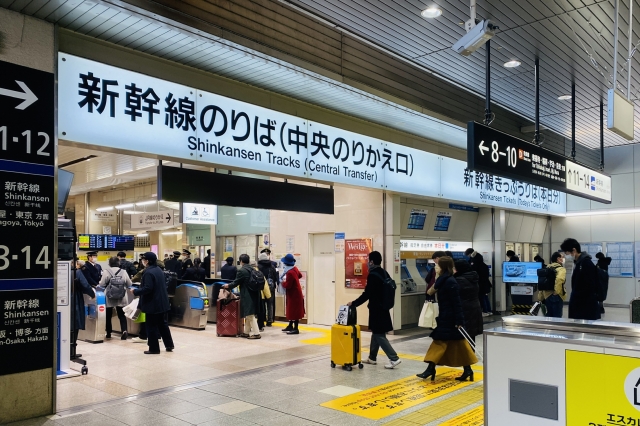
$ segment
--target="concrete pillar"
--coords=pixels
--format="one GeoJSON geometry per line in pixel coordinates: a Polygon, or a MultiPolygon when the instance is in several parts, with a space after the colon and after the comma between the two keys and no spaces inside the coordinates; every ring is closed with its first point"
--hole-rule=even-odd
{"type": "Polygon", "coordinates": [[[385,232],[385,252],[384,267],[396,282],[398,286],[393,310],[391,311],[394,330],[400,330],[402,326],[401,297],[400,285],[401,280],[400,265],[400,229],[401,225],[400,208],[400,196],[393,194],[384,194],[385,200],[384,208],[385,232]]]}

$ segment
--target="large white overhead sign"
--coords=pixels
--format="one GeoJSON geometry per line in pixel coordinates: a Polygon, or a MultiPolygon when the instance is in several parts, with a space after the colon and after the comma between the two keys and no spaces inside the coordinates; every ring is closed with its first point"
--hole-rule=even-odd
{"type": "Polygon", "coordinates": [[[217,224],[217,206],[213,205],[188,203],[183,203],[182,208],[182,223],[187,224],[194,224],[213,225],[217,224]]]}
{"type": "Polygon", "coordinates": [[[155,226],[167,226],[174,225],[174,219],[173,210],[161,210],[163,211],[140,213],[142,214],[135,214],[131,215],[131,229],[143,229],[155,226]]]}
{"type": "Polygon", "coordinates": [[[472,246],[471,242],[446,241],[434,240],[410,240],[400,239],[400,251],[436,251],[443,250],[441,251],[463,252],[472,246]]]}
{"type": "MultiPolygon", "coordinates": [[[[470,202],[474,199],[443,196],[443,191],[452,184],[441,178],[442,156],[358,134],[199,90],[60,52],[58,66],[58,120],[59,138],[95,146],[104,146],[135,152],[143,151],[170,158],[206,162],[219,166],[229,166],[278,175],[309,178],[321,181],[388,190],[395,192],[470,202]]],[[[539,208],[511,207],[542,213],[551,213],[544,203],[539,208]]],[[[452,160],[464,167],[464,161],[452,160]]],[[[500,202],[487,204],[501,206],[500,202]]]]}

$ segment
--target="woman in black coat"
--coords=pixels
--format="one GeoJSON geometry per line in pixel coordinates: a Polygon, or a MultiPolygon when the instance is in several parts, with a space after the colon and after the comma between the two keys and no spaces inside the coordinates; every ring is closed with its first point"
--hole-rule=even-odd
{"type": "Polygon", "coordinates": [[[435,284],[440,315],[436,318],[437,326],[430,336],[433,341],[426,354],[424,361],[428,364],[428,368],[422,373],[416,376],[426,379],[430,377],[433,382],[436,373],[435,365],[445,365],[455,367],[463,366],[465,370],[463,375],[456,379],[463,381],[469,378],[473,382],[473,372],[469,366],[478,362],[478,361],[470,346],[464,339],[458,328],[465,324],[458,283],[453,276],[454,261],[451,257],[445,256],[440,258],[438,263],[442,272],[435,284]]]}
{"type": "Polygon", "coordinates": [[[475,336],[482,335],[483,331],[483,322],[482,311],[478,297],[479,291],[479,277],[477,272],[471,270],[470,264],[465,260],[457,260],[455,263],[455,272],[454,277],[458,284],[460,297],[461,299],[464,318],[464,326],[469,335],[475,340],[475,336]]]}

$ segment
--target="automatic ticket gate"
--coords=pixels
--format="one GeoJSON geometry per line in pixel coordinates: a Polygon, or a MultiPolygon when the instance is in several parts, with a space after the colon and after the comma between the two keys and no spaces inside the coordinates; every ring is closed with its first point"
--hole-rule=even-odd
{"type": "Polygon", "coordinates": [[[208,322],[213,323],[217,323],[217,301],[219,292],[222,286],[229,283],[233,283],[233,280],[215,279],[205,279],[205,283],[209,299],[208,322]]]}
{"type": "Polygon", "coordinates": [[[106,332],[106,300],[104,292],[99,290],[95,289],[95,300],[84,294],[85,310],[85,330],[79,330],[78,339],[93,343],[102,343],[104,340],[106,332]]]}
{"type": "Polygon", "coordinates": [[[170,295],[170,306],[169,324],[172,325],[195,329],[205,329],[207,322],[208,311],[210,302],[205,284],[200,282],[184,281],[179,281],[174,295],[170,295]]]}

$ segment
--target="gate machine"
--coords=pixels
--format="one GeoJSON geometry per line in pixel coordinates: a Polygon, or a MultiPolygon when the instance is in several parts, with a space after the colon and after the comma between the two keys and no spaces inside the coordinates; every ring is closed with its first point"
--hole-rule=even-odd
{"type": "Polygon", "coordinates": [[[204,283],[191,281],[179,280],[174,294],[169,294],[170,302],[169,324],[199,330],[205,329],[207,322],[209,307],[209,298],[207,295],[207,289],[204,283]]]}

